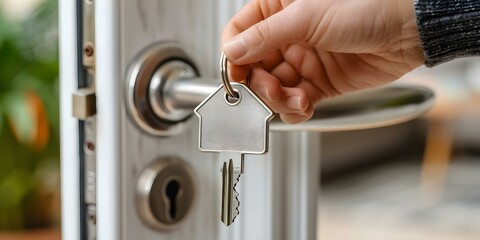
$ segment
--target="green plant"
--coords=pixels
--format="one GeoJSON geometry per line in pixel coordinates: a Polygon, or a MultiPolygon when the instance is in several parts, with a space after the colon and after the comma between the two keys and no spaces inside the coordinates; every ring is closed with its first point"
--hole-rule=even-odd
{"type": "Polygon", "coordinates": [[[46,226],[55,221],[54,205],[52,201],[58,197],[59,175],[59,112],[58,85],[58,60],[57,1],[46,1],[32,16],[20,22],[13,22],[6,19],[0,11],[0,229],[7,229],[11,230],[46,226]]]}

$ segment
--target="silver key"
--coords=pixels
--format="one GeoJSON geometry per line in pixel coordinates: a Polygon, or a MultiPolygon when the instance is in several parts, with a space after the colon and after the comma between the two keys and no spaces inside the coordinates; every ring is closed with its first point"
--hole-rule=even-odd
{"type": "Polygon", "coordinates": [[[200,121],[199,131],[199,147],[202,151],[217,152],[221,152],[221,159],[224,161],[222,167],[222,203],[221,220],[227,226],[231,225],[239,213],[238,207],[240,206],[238,199],[238,193],[235,188],[240,178],[244,171],[244,154],[265,154],[268,150],[268,132],[269,122],[274,116],[272,110],[244,84],[236,83],[230,84],[238,94],[238,98],[233,98],[229,96],[222,85],[196,108],[195,112],[200,121]]]}
{"type": "Polygon", "coordinates": [[[227,226],[233,223],[233,222],[239,213],[239,209],[240,203],[238,198],[239,194],[236,188],[242,174],[244,165],[243,155],[237,156],[231,156],[230,158],[228,153],[221,153],[221,159],[224,160],[222,170],[222,198],[221,219],[223,223],[227,226]],[[238,161],[240,159],[241,163],[234,163],[234,160],[238,161]]]}

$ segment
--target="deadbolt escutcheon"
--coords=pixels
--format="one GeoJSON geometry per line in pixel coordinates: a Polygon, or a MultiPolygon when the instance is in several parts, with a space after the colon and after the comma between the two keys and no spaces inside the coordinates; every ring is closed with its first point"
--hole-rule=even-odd
{"type": "Polygon", "coordinates": [[[150,163],[141,173],[137,183],[136,196],[136,204],[138,213],[142,221],[148,226],[154,229],[166,231],[176,229],[187,218],[193,207],[195,196],[195,189],[192,170],[186,162],[176,157],[164,157],[150,163]]]}

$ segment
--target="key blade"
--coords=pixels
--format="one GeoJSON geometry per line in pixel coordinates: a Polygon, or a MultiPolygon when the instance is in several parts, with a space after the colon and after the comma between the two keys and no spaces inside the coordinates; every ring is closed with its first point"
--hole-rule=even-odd
{"type": "Polygon", "coordinates": [[[233,208],[232,210],[234,200],[233,199],[234,193],[233,189],[234,181],[234,170],[233,161],[230,159],[223,163],[222,174],[222,203],[221,216],[221,220],[226,226],[230,226],[233,222],[233,208]]]}
{"type": "Polygon", "coordinates": [[[239,209],[240,203],[239,198],[239,194],[236,187],[243,172],[244,167],[243,165],[244,161],[243,159],[243,155],[238,153],[222,153],[221,155],[223,160],[226,160],[223,164],[222,171],[222,200],[221,219],[223,223],[227,226],[231,225],[239,214],[239,209]]]}
{"type": "Polygon", "coordinates": [[[234,176],[233,193],[232,205],[233,211],[232,217],[232,221],[233,223],[238,215],[239,215],[240,211],[239,212],[240,205],[239,194],[236,188],[239,182],[241,174],[240,172],[234,172],[234,176]]]}
{"type": "Polygon", "coordinates": [[[223,163],[222,172],[222,199],[221,218],[222,222],[227,226],[228,222],[228,218],[227,214],[228,210],[228,175],[227,162],[225,162],[223,163]]]}

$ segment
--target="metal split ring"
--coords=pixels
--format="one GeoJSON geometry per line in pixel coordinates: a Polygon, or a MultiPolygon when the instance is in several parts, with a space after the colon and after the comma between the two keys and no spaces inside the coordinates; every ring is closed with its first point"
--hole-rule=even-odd
{"type": "Polygon", "coordinates": [[[228,61],[224,53],[222,52],[220,60],[220,71],[222,79],[222,82],[225,89],[229,96],[233,98],[237,98],[240,96],[239,95],[233,88],[230,83],[228,74],[227,67],[228,61]]]}

